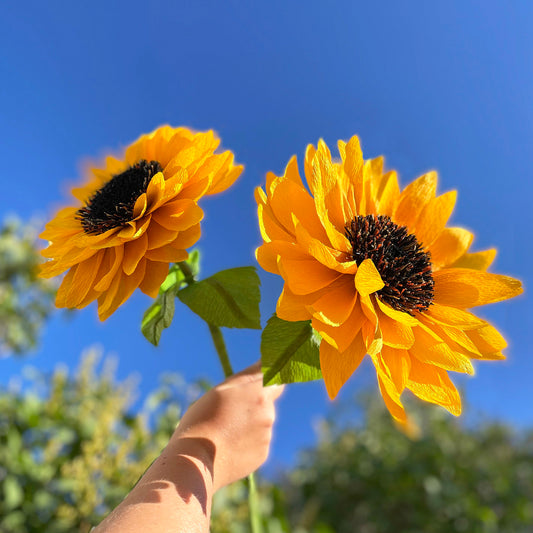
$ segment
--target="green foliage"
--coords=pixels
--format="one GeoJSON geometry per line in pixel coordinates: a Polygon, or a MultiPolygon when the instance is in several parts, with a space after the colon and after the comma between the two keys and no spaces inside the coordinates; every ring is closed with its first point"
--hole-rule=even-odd
{"type": "Polygon", "coordinates": [[[356,427],[341,427],[332,420],[323,425],[319,446],[302,454],[299,465],[285,477],[285,503],[292,526],[288,531],[317,531],[320,524],[337,533],[387,533],[394,531],[405,533],[447,533],[451,532],[484,533],[530,533],[533,529],[533,432],[518,434],[502,423],[488,423],[468,429],[444,412],[431,406],[410,406],[409,412],[418,411],[423,437],[413,441],[398,431],[374,394],[366,406],[366,418],[356,427]]]}
{"type": "MultiPolygon", "coordinates": [[[[176,264],[171,267],[165,280],[161,285],[159,293],[154,302],[145,312],[141,324],[141,330],[143,334],[153,345],[158,346],[162,331],[170,326],[172,322],[175,310],[175,298],[182,285],[188,282],[185,275],[179,265],[176,264]]],[[[198,250],[193,250],[186,262],[189,266],[192,278],[198,274],[199,270],[199,263],[200,255],[198,250]]]]}
{"type": "Polygon", "coordinates": [[[241,328],[261,329],[259,308],[260,296],[260,282],[255,267],[240,267],[232,269],[221,271],[201,281],[193,283],[178,292],[179,299],[204,320],[208,323],[218,327],[241,328]]]}
{"type": "MultiPolygon", "coordinates": [[[[411,405],[408,410],[416,415],[423,437],[413,441],[397,430],[375,392],[363,404],[351,402],[334,408],[330,418],[322,423],[318,445],[302,453],[296,465],[275,482],[259,480],[259,500],[265,533],[389,533],[394,530],[403,533],[530,533],[533,529],[533,432],[515,432],[502,423],[486,423],[468,428],[435,406],[411,405]],[[340,423],[359,415],[360,423],[340,423]]],[[[99,373],[95,371],[98,356],[93,351],[86,355],[78,372],[72,376],[60,368],[49,377],[35,371],[27,373],[26,382],[14,381],[8,390],[0,390],[0,529],[1,533],[86,532],[123,499],[167,442],[179,418],[184,395],[192,395],[178,376],[167,376],[160,387],[151,394],[136,415],[129,408],[136,389],[132,380],[116,382],[109,361],[99,373]]],[[[217,492],[213,504],[211,533],[248,533],[250,528],[246,484],[236,483],[217,492]]]]}
{"type": "Polygon", "coordinates": [[[111,361],[106,362],[100,374],[94,373],[98,354],[92,351],[86,354],[78,372],[71,378],[64,369],[58,369],[49,377],[35,371],[30,373],[28,381],[15,388],[0,391],[0,495],[0,529],[1,533],[86,532],[121,501],[166,443],[175,426],[180,414],[177,391],[184,385],[169,378],[148,400],[139,413],[133,415],[128,412],[134,392],[133,380],[118,383],[114,380],[111,361]],[[155,424],[148,428],[155,414],[155,424]]]}
{"type": "Polygon", "coordinates": [[[322,374],[320,369],[319,350],[319,343],[309,321],[292,322],[284,321],[273,314],[262,333],[261,342],[262,369],[264,376],[263,381],[265,385],[308,381],[321,378],[322,374]]]}
{"type": "Polygon", "coordinates": [[[43,323],[54,308],[53,303],[56,287],[52,281],[37,279],[37,265],[43,261],[36,250],[37,230],[34,224],[24,224],[15,218],[6,222],[0,229],[0,355],[12,353],[21,354],[35,347],[37,343],[38,335],[43,323]]]}

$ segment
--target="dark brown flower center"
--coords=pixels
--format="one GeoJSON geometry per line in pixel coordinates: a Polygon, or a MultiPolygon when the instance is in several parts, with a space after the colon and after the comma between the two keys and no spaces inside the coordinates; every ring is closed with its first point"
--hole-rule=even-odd
{"type": "Polygon", "coordinates": [[[408,313],[412,315],[414,311],[426,311],[433,301],[433,294],[434,283],[432,275],[432,267],[429,253],[425,251],[414,235],[409,233],[406,227],[395,224],[388,216],[378,215],[356,216],[345,228],[345,234],[352,246],[352,255],[358,266],[364,260],[370,258],[378,270],[385,285],[381,290],[376,293],[380,299],[394,309],[408,313]]]}
{"type": "Polygon", "coordinates": [[[81,223],[85,233],[90,234],[101,234],[113,228],[121,226],[132,220],[135,203],[138,197],[145,192],[153,176],[162,170],[160,162],[141,160],[120,174],[114,176],[102,187],[91,196],[84,207],[79,209],[76,214],[81,223]]]}

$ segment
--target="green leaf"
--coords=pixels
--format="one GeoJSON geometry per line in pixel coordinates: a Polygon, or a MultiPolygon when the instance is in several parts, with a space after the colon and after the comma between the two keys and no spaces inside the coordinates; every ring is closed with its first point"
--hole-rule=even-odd
{"type": "Polygon", "coordinates": [[[268,321],[261,338],[261,346],[263,381],[264,385],[268,385],[309,381],[322,378],[319,355],[319,340],[311,326],[310,321],[287,322],[279,318],[274,314],[268,321]]]}
{"type": "Polygon", "coordinates": [[[184,282],[184,276],[179,266],[175,265],[171,268],[165,280],[162,284],[158,295],[153,304],[148,308],[144,314],[141,325],[141,330],[143,334],[153,345],[158,346],[163,329],[169,327],[173,319],[175,307],[175,297],[178,290],[184,282]]]}
{"type": "Polygon", "coordinates": [[[219,272],[210,277],[181,289],[178,293],[178,298],[205,321],[215,326],[221,327],[261,329],[259,308],[260,296],[260,281],[254,267],[240,267],[219,272]]]}

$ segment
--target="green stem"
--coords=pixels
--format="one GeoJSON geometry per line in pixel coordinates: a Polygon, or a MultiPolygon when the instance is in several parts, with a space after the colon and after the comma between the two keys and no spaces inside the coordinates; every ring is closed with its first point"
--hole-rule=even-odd
{"type": "Polygon", "coordinates": [[[213,342],[226,378],[234,374],[233,369],[231,364],[229,358],[223,336],[221,331],[219,327],[208,323],[209,328],[213,342]]]}
{"type": "Polygon", "coordinates": [[[248,484],[249,488],[248,495],[248,499],[250,514],[250,518],[252,533],[263,533],[263,529],[261,519],[261,515],[259,507],[259,501],[257,487],[255,477],[255,473],[251,473],[248,477],[248,484]]]}
{"type": "MultiPolygon", "coordinates": [[[[251,533],[263,533],[257,488],[254,472],[248,476],[248,499],[250,514],[251,533]]],[[[219,360],[226,378],[234,374],[221,329],[217,326],[207,323],[219,360]]],[[[188,263],[184,261],[177,263],[185,278],[185,282],[189,285],[196,282],[193,273],[188,263]]]]}

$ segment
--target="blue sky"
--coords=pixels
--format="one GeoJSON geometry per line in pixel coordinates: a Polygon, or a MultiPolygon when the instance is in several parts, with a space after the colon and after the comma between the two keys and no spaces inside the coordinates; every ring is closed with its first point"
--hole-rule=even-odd
{"type": "MultiPolygon", "coordinates": [[[[533,5],[529,2],[413,1],[231,2],[120,1],[3,3],[0,39],[0,156],[3,162],[0,214],[48,218],[68,200],[68,186],[79,179],[81,161],[121,147],[161,124],[184,125],[198,130],[215,129],[246,169],[237,184],[225,193],[206,200],[201,246],[204,276],[234,266],[254,264],[254,249],[260,242],[252,191],[270,169],[280,174],[293,153],[302,156],[306,146],[322,137],[333,148],[337,139],[359,134],[366,158],[385,154],[387,167],[398,170],[403,185],[430,169],[438,169],[440,192],[457,188],[459,195],[452,223],[475,231],[474,251],[496,246],[499,254],[492,271],[513,275],[525,282],[526,294],[515,300],[481,308],[478,313],[495,324],[510,342],[507,362],[478,364],[476,378],[456,378],[468,398],[467,416],[475,421],[478,411],[521,425],[533,425],[533,360],[529,332],[533,331],[532,309],[526,293],[532,281],[531,206],[533,155],[533,5]]],[[[48,324],[39,350],[27,359],[1,361],[0,382],[5,383],[28,362],[47,371],[60,362],[75,366],[84,347],[97,344],[120,357],[118,376],[141,373],[143,395],[156,386],[158,375],[167,370],[181,372],[189,381],[204,375],[217,382],[222,376],[204,324],[181,306],[171,329],[165,332],[159,349],[151,348],[138,331],[141,317],[150,300],[138,293],[105,323],[99,323],[94,304],[66,320],[60,312],[48,324]]],[[[313,424],[330,407],[322,382],[291,386],[281,401],[278,427],[270,464],[292,461],[295,449],[314,441],[313,424]]],[[[259,358],[258,332],[227,331],[228,348],[235,367],[240,369],[259,358]]],[[[273,311],[282,284],[278,278],[263,272],[263,324],[273,311]]],[[[365,364],[340,394],[341,400],[375,381],[370,364],[365,364]]]]}

